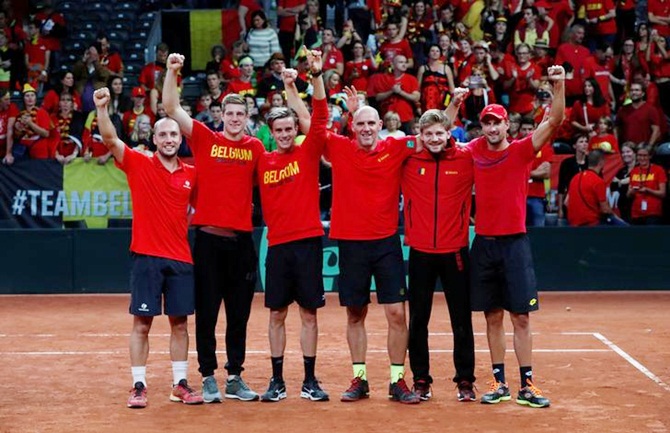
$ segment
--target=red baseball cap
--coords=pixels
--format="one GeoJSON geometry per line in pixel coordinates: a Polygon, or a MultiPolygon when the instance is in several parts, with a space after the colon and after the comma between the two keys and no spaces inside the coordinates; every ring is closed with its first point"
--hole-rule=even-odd
{"type": "Polygon", "coordinates": [[[508,120],[508,114],[506,110],[502,105],[496,104],[489,104],[484,108],[480,114],[480,121],[483,121],[485,117],[490,116],[497,118],[499,120],[508,120]]]}
{"type": "Polygon", "coordinates": [[[132,97],[145,97],[146,95],[146,94],[143,88],[138,86],[139,87],[134,87],[132,90],[132,97]]]}

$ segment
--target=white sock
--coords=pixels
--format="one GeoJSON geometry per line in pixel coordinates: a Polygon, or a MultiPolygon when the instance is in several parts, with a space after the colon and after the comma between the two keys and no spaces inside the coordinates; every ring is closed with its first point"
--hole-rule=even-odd
{"type": "Polygon", "coordinates": [[[239,376],[237,375],[228,375],[227,380],[230,381],[231,381],[237,378],[239,376]]]}
{"type": "Polygon", "coordinates": [[[178,384],[181,379],[187,379],[188,361],[172,361],[173,381],[174,385],[178,384]]]}
{"type": "Polygon", "coordinates": [[[133,379],[133,387],[135,383],[139,382],[143,383],[145,387],[147,386],[146,377],[146,366],[131,366],[131,372],[133,379]]]}

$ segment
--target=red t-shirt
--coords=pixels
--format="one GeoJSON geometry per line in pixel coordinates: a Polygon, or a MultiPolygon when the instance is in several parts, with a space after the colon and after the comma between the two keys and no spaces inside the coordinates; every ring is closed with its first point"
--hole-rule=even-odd
{"type": "Polygon", "coordinates": [[[531,165],[535,158],[535,152],[532,142],[532,136],[528,136],[518,140],[512,141],[504,151],[492,151],[487,148],[487,142],[485,137],[477,138],[468,144],[472,151],[474,163],[475,183],[475,201],[476,209],[475,230],[478,235],[489,236],[500,236],[517,234],[526,232],[526,205],[531,165]]]}
{"type": "Polygon", "coordinates": [[[151,124],[153,126],[155,119],[154,115],[148,107],[145,107],[143,113],[136,114],[133,108],[123,113],[122,122],[124,129],[125,133],[129,136],[132,132],[134,128],[137,117],[143,114],[149,116],[151,124]]]}
{"type": "Polygon", "coordinates": [[[338,63],[344,64],[344,60],[342,52],[333,44],[332,45],[328,52],[324,57],[322,61],[323,65],[323,71],[331,70],[332,69],[336,69],[338,63]]]}
{"type": "Polygon", "coordinates": [[[328,108],[326,99],[315,100],[313,102],[313,114],[309,132],[301,145],[294,145],[291,151],[282,153],[275,151],[263,154],[258,163],[257,182],[259,186],[264,219],[268,227],[268,245],[272,246],[300,239],[322,236],[323,232],[319,209],[319,176],[320,160],[326,140],[326,125],[328,118],[328,108]]]}
{"type": "Polygon", "coordinates": [[[255,96],[257,91],[249,80],[249,82],[242,81],[237,78],[229,83],[225,92],[224,91],[224,95],[232,93],[236,93],[242,96],[249,95],[255,96]]]}
{"type": "Polygon", "coordinates": [[[620,152],[617,138],[612,134],[606,134],[602,136],[598,135],[594,136],[589,139],[589,150],[599,149],[607,153],[617,154],[620,152]],[[607,150],[608,145],[610,150],[607,150]]]}
{"type": "Polygon", "coordinates": [[[259,159],[265,150],[261,142],[254,137],[244,136],[240,141],[232,141],[224,137],[223,133],[217,133],[212,131],[199,121],[193,120],[193,128],[189,143],[194,155],[198,179],[198,187],[195,203],[196,211],[192,221],[192,225],[209,226],[245,231],[252,231],[252,193],[255,170],[259,159]]]}
{"type": "Polygon", "coordinates": [[[179,168],[170,174],[157,156],[150,157],[126,147],[124,151],[122,164],[115,161],[116,166],[126,173],[133,206],[132,238],[130,250],[135,253],[165,258],[193,264],[188,238],[188,207],[196,179],[196,171],[194,167],[179,161],[179,168]]]}
{"type": "Polygon", "coordinates": [[[638,109],[634,108],[632,104],[621,107],[617,114],[616,123],[621,132],[619,136],[622,142],[631,141],[635,143],[649,142],[652,133],[651,128],[653,124],[659,126],[658,111],[652,106],[648,102],[644,102],[638,109]]]}
{"type": "Polygon", "coordinates": [[[611,96],[609,92],[609,88],[611,71],[609,63],[603,64],[599,63],[595,57],[591,56],[584,61],[584,71],[583,78],[594,78],[598,83],[603,96],[608,103],[610,102],[611,96]]]}
{"type": "Polygon", "coordinates": [[[517,73],[517,77],[509,91],[510,95],[510,102],[509,111],[519,113],[524,115],[530,113],[534,107],[533,102],[537,91],[530,86],[529,79],[537,80],[541,80],[542,72],[538,66],[531,62],[523,69],[518,65],[514,65],[514,69],[517,73]]]}
{"type": "Polygon", "coordinates": [[[110,71],[116,74],[121,74],[123,69],[123,63],[121,57],[118,53],[114,52],[109,54],[100,56],[100,64],[105,67],[110,71]]]}
{"type": "MultiPolygon", "coordinates": [[[[607,14],[607,13],[615,8],[613,0],[585,0],[583,3],[585,10],[586,18],[591,19],[598,18],[607,14]]],[[[615,34],[617,30],[615,18],[604,21],[597,20],[598,22],[590,26],[594,33],[598,35],[602,35],[615,34]]]]}
{"type": "MultiPolygon", "coordinates": [[[[630,184],[629,188],[642,187],[654,190],[658,190],[662,184],[667,184],[667,175],[665,171],[662,167],[655,164],[650,164],[648,168],[643,169],[638,166],[634,167],[630,174],[630,184]]],[[[633,197],[631,216],[633,218],[638,218],[650,216],[662,216],[663,199],[657,197],[650,194],[637,192],[633,197]]]]}
{"type": "Polygon", "coordinates": [[[592,170],[586,170],[574,176],[570,183],[568,190],[568,221],[571,226],[594,226],[600,224],[600,204],[606,200],[606,185],[604,181],[597,173],[592,170]]]}
{"type": "Polygon", "coordinates": [[[413,58],[413,53],[410,45],[408,39],[403,39],[398,42],[385,41],[381,46],[379,50],[382,60],[392,65],[393,58],[399,55],[405,56],[408,60],[413,58]]]}
{"type": "Polygon", "coordinates": [[[344,81],[346,85],[353,86],[359,91],[367,91],[370,75],[376,71],[375,65],[373,63],[368,57],[361,62],[348,61],[345,65],[344,74],[344,81]]]}
{"type": "MultiPolygon", "coordinates": [[[[391,90],[396,84],[400,84],[403,91],[410,94],[419,90],[418,80],[412,75],[405,73],[397,78],[392,74],[382,74],[376,79],[371,81],[369,95],[374,95],[391,90]]],[[[406,99],[401,96],[394,93],[380,103],[380,109],[382,116],[389,111],[395,111],[399,116],[401,122],[408,122],[414,118],[414,110],[415,104],[406,99]]]]}
{"type": "MultiPolygon", "coordinates": [[[[648,0],[648,12],[652,13],[656,16],[662,17],[666,18],[670,16],[670,0],[648,0]]],[[[670,36],[670,25],[652,24],[652,28],[657,30],[660,35],[666,37],[670,36]]]]}
{"type": "Polygon", "coordinates": [[[404,200],[405,243],[420,251],[430,253],[442,253],[455,252],[469,244],[469,223],[474,177],[472,158],[469,148],[455,145],[440,154],[437,160],[426,150],[411,156],[404,165],[401,184],[404,200]]]}
{"type": "Polygon", "coordinates": [[[581,95],[583,91],[583,82],[584,62],[590,55],[589,51],[585,46],[580,45],[567,42],[562,44],[558,47],[555,60],[555,64],[559,65],[563,65],[564,61],[570,63],[574,69],[574,74],[572,79],[566,79],[565,86],[566,96],[572,96],[581,95]]]}
{"type": "Polygon", "coordinates": [[[651,55],[650,70],[651,74],[656,78],[670,78],[670,60],[662,57],[658,52],[651,55]]]}
{"type": "Polygon", "coordinates": [[[155,84],[158,79],[160,74],[165,68],[163,65],[157,64],[153,62],[144,66],[141,71],[138,81],[142,85],[149,90],[155,88],[155,84]]]}
{"type": "MultiPolygon", "coordinates": [[[[530,169],[532,171],[538,168],[542,163],[547,162],[551,163],[554,155],[553,146],[550,141],[549,143],[545,144],[535,156],[530,169]]],[[[529,183],[528,193],[528,197],[535,197],[544,198],[546,197],[545,184],[544,180],[531,179],[529,183]]]]}
{"type": "MultiPolygon", "coordinates": [[[[50,114],[57,114],[59,110],[59,106],[60,96],[55,90],[49,90],[45,95],[41,107],[44,109],[50,114]]],[[[73,107],[76,112],[82,108],[81,99],[77,91],[72,90],[72,94],[73,102],[73,107]]]]}
{"type": "Polygon", "coordinates": [[[578,100],[573,105],[570,117],[570,121],[574,121],[582,125],[585,125],[587,120],[590,125],[596,125],[601,117],[609,117],[611,109],[607,103],[597,107],[587,102],[586,105],[586,119],[584,112],[584,103],[578,100]]]}
{"type": "MultiPolygon", "coordinates": [[[[53,158],[55,149],[55,143],[52,136],[42,137],[34,133],[31,128],[21,122],[20,118],[27,111],[23,110],[18,115],[14,127],[14,138],[19,140],[20,144],[27,146],[29,151],[29,155],[31,159],[48,159],[53,158]]],[[[38,126],[47,130],[51,133],[54,128],[49,115],[43,108],[34,108],[30,111],[32,119],[38,126]]]]}
{"type": "Polygon", "coordinates": [[[24,49],[24,53],[28,58],[28,62],[31,66],[33,64],[46,65],[46,54],[49,49],[43,39],[39,37],[31,40],[26,41],[24,49]]]}
{"type": "Polygon", "coordinates": [[[4,157],[6,150],[7,141],[8,123],[9,118],[15,118],[19,115],[20,111],[18,107],[14,103],[10,103],[8,109],[0,112],[0,155],[4,157]]]}
{"type": "Polygon", "coordinates": [[[331,239],[356,240],[370,240],[386,238],[396,233],[398,227],[400,184],[403,163],[408,157],[416,152],[416,138],[412,136],[396,139],[390,137],[377,142],[375,148],[369,151],[362,149],[356,141],[339,135],[329,134],[326,147],[326,157],[332,164],[333,192],[332,213],[330,235],[331,239]]]}
{"type": "MultiPolygon", "coordinates": [[[[284,32],[289,32],[294,33],[296,26],[296,16],[285,16],[283,17],[278,17],[279,26],[279,31],[284,32]]],[[[277,7],[286,8],[291,8],[305,4],[306,4],[306,0],[278,0],[277,7]]]]}
{"type": "Polygon", "coordinates": [[[561,32],[566,28],[568,23],[573,16],[573,12],[571,8],[569,0],[560,0],[556,1],[547,1],[540,3],[536,3],[536,7],[545,7],[547,14],[555,23],[549,31],[549,39],[550,47],[555,48],[559,43],[561,39],[561,32]]]}

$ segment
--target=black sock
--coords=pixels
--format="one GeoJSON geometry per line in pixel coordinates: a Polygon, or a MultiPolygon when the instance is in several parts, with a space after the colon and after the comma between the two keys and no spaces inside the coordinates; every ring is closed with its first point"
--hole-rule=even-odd
{"type": "Polygon", "coordinates": [[[272,374],[274,379],[283,381],[283,356],[279,356],[281,357],[271,357],[272,367],[272,374]]]}
{"type": "Polygon", "coordinates": [[[521,386],[522,388],[528,386],[528,385],[529,380],[532,384],[532,367],[530,366],[521,366],[520,369],[521,386]]]}
{"type": "Polygon", "coordinates": [[[499,363],[501,364],[493,364],[492,367],[494,377],[496,381],[502,383],[506,383],[505,378],[505,370],[504,363],[499,363]]]}
{"type": "Polygon", "coordinates": [[[305,383],[307,381],[314,380],[315,378],[315,364],[316,356],[309,357],[307,356],[303,356],[305,374],[304,379],[305,383]]]}

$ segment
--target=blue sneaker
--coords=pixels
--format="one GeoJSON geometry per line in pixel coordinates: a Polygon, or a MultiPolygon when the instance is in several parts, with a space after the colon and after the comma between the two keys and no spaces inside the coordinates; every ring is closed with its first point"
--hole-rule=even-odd
{"type": "Polygon", "coordinates": [[[260,396],[260,401],[265,402],[277,402],[287,397],[285,382],[282,380],[278,380],[273,377],[270,381],[267,391],[260,396]]]}
{"type": "Polygon", "coordinates": [[[300,395],[301,398],[308,399],[312,401],[329,401],[329,396],[320,386],[319,382],[315,378],[310,380],[303,382],[300,395]]]}
{"type": "Polygon", "coordinates": [[[218,403],[222,402],[222,397],[221,393],[218,388],[216,380],[214,376],[208,376],[204,378],[202,385],[203,399],[204,403],[218,403]]]}
{"type": "Polygon", "coordinates": [[[235,375],[232,379],[227,379],[226,383],[225,394],[226,398],[242,400],[243,401],[255,401],[259,399],[259,395],[255,392],[251,390],[239,375],[235,375]]]}

